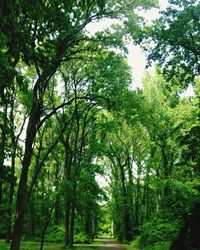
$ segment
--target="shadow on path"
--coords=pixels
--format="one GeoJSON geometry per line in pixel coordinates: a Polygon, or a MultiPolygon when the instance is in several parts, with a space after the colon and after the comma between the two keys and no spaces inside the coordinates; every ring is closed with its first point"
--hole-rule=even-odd
{"type": "Polygon", "coordinates": [[[96,249],[102,250],[106,249],[110,250],[108,249],[113,250],[121,250],[125,249],[122,244],[117,243],[114,239],[110,238],[101,238],[94,241],[97,242],[101,244],[103,246],[101,246],[96,249]]]}

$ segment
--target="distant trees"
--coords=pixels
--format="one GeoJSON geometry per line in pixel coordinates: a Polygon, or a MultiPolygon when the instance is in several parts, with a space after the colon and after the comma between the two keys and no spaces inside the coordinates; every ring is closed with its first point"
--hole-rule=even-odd
{"type": "MultiPolygon", "coordinates": [[[[198,191],[199,180],[198,175],[193,175],[197,165],[189,163],[187,159],[183,164],[183,159],[189,155],[192,156],[188,151],[189,147],[196,147],[198,144],[187,141],[189,144],[182,142],[183,138],[190,138],[194,141],[194,137],[188,137],[188,130],[194,126],[196,120],[195,115],[197,111],[196,97],[192,98],[183,98],[178,95],[175,88],[169,89],[167,84],[163,77],[158,70],[153,77],[148,73],[144,80],[144,86],[143,91],[136,92],[132,92],[132,98],[127,98],[118,114],[108,114],[107,139],[108,143],[104,150],[105,163],[110,172],[110,189],[111,197],[110,204],[115,236],[121,241],[128,241],[136,235],[141,233],[143,246],[152,244],[153,249],[153,236],[159,242],[160,233],[166,230],[169,236],[163,237],[163,241],[166,241],[166,245],[175,238],[179,228],[180,222],[193,207],[196,202],[199,202],[198,191]],[[151,227],[155,227],[155,236],[151,231],[151,227]],[[124,110],[130,110],[124,118],[124,110]]],[[[196,149],[192,148],[197,158],[196,149]]]]}
{"type": "MultiPolygon", "coordinates": [[[[179,0],[181,1],[169,1],[169,6],[165,11],[161,12],[161,16],[150,25],[145,25],[143,30],[132,30],[138,43],[141,44],[148,55],[148,60],[150,65],[153,61],[157,62],[166,81],[155,86],[151,86],[152,94],[148,93],[148,89],[144,85],[144,93],[147,101],[147,105],[142,114],[143,123],[150,134],[150,137],[154,145],[151,152],[153,153],[156,165],[161,160],[162,164],[156,167],[156,178],[158,182],[157,196],[161,202],[158,203],[157,209],[162,226],[162,221],[169,221],[169,217],[179,222],[182,220],[185,226],[180,230],[179,243],[182,239],[182,248],[187,249],[198,246],[195,233],[195,229],[189,229],[186,220],[190,220],[188,213],[193,213],[198,206],[199,200],[195,194],[199,193],[199,179],[198,175],[194,174],[198,168],[195,163],[198,156],[198,141],[194,138],[197,138],[199,133],[199,103],[198,91],[199,79],[199,44],[198,40],[199,32],[199,12],[200,4],[196,1],[179,0]],[[180,98],[180,93],[186,89],[190,83],[193,86],[196,92],[194,97],[186,98],[180,98]],[[182,233],[188,230],[194,231],[186,240],[182,233]]],[[[143,226],[142,242],[146,244],[152,244],[151,240],[151,236],[158,234],[161,229],[158,224],[158,230],[151,234],[152,228],[156,228],[156,223],[150,220],[149,224],[143,226]]],[[[173,228],[179,228],[178,224],[170,226],[170,222],[163,230],[171,231],[171,237],[167,238],[169,242],[174,239],[173,228]]],[[[177,248],[178,240],[173,246],[177,248]]],[[[169,248],[170,243],[166,244],[166,249],[169,248]]],[[[154,84],[159,80],[153,79],[154,84]]],[[[146,78],[145,85],[149,82],[146,78]]],[[[196,223],[193,228],[197,227],[196,223]]]]}

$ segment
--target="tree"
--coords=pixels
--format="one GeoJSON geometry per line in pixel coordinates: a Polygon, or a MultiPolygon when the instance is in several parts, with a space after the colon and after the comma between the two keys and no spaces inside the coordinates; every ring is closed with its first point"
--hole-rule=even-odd
{"type": "Polygon", "coordinates": [[[85,161],[91,166],[92,160],[94,156],[87,153],[90,143],[94,142],[96,138],[95,129],[96,131],[96,116],[102,109],[111,108],[112,99],[116,99],[124,89],[126,89],[130,81],[130,77],[129,68],[124,60],[124,58],[105,48],[101,48],[96,50],[93,54],[88,56],[83,65],[82,61],[77,61],[67,65],[60,71],[65,85],[65,98],[73,100],[71,104],[70,108],[66,109],[61,117],[57,116],[59,123],[62,127],[62,121],[66,122],[68,118],[68,126],[65,134],[63,134],[62,142],[65,149],[65,177],[66,185],[70,190],[71,195],[66,195],[65,203],[66,203],[65,226],[66,233],[65,244],[71,247],[73,244],[73,237],[76,205],[79,202],[76,197],[78,196],[77,192],[79,179],[81,174],[81,166],[83,169],[85,165],[85,161]],[[88,136],[91,139],[88,142],[88,136]],[[88,156],[88,162],[86,160],[88,156]]]}
{"type": "MultiPolygon", "coordinates": [[[[110,172],[110,176],[111,182],[110,186],[111,192],[111,214],[114,226],[114,234],[120,241],[124,242],[132,240],[134,236],[134,231],[138,224],[139,218],[138,218],[141,193],[139,188],[141,180],[137,179],[138,182],[135,186],[135,178],[140,178],[141,172],[141,166],[142,157],[145,157],[147,148],[144,145],[142,139],[143,133],[145,133],[138,123],[137,118],[135,118],[134,123],[130,123],[120,116],[124,113],[123,109],[118,111],[118,115],[114,116],[108,114],[106,141],[108,141],[104,147],[104,155],[105,163],[110,172]],[[138,173],[139,177],[135,173],[137,167],[138,169],[138,173]]],[[[126,101],[126,104],[130,107],[130,103],[126,101]]]]}
{"type": "MultiPolygon", "coordinates": [[[[89,37],[85,29],[86,25],[93,20],[98,20],[105,17],[130,19],[135,22],[138,18],[134,18],[134,10],[139,6],[149,7],[149,3],[139,1],[135,2],[129,1],[71,1],[66,4],[64,0],[46,2],[34,1],[34,3],[18,2],[14,5],[11,1],[3,1],[0,10],[0,64],[2,69],[2,73],[0,77],[0,95],[1,115],[0,134],[1,138],[0,161],[0,169],[3,174],[0,179],[0,200],[2,203],[2,187],[6,185],[4,181],[6,177],[6,173],[4,163],[8,158],[6,152],[6,146],[9,141],[8,126],[9,111],[12,110],[13,103],[11,100],[14,96],[20,96],[19,100],[21,105],[18,111],[27,113],[28,121],[26,128],[26,132],[25,145],[21,149],[22,166],[18,184],[16,207],[16,216],[11,249],[19,249],[27,198],[26,196],[28,189],[28,180],[30,173],[31,165],[34,160],[35,147],[40,133],[44,127],[45,123],[63,107],[74,102],[76,98],[66,102],[61,98],[58,105],[50,110],[46,107],[48,96],[48,88],[51,88],[51,81],[58,71],[63,63],[69,63],[81,59],[89,58],[87,51],[93,52],[95,46],[90,48],[91,43],[95,44],[96,48],[101,46],[107,49],[112,47],[116,43],[115,49],[124,47],[122,40],[124,33],[122,28],[119,33],[106,32],[106,34],[98,34],[94,37],[89,37]],[[9,94],[13,92],[12,98],[9,94]]],[[[121,88],[120,83],[128,82],[129,77],[127,67],[123,65],[122,71],[127,70],[127,76],[123,81],[123,77],[111,68],[110,73],[103,76],[103,80],[115,72],[119,88],[115,88],[115,85],[109,83],[114,82],[112,76],[107,83],[107,95],[118,93],[121,88]]],[[[115,53],[106,53],[105,49],[102,57],[102,61],[108,56],[116,66],[120,66],[121,61],[120,57],[114,57],[115,53]]],[[[103,91],[101,84],[103,72],[101,65],[96,65],[100,69],[98,77],[98,85],[97,89],[102,95],[103,91]]],[[[10,204],[12,201],[13,186],[11,186],[10,204]]],[[[14,165],[12,165],[12,184],[13,182],[13,173],[14,165]]],[[[92,88],[88,89],[89,93],[93,92],[92,88]]],[[[40,166],[45,162],[41,159],[40,166]]],[[[16,127],[11,124],[11,130],[16,127]]],[[[14,137],[13,131],[11,131],[12,137],[14,137]]],[[[88,72],[91,72],[92,67],[88,72]]]]}
{"type": "Polygon", "coordinates": [[[199,58],[200,54],[199,35],[200,22],[199,18],[200,14],[200,4],[194,0],[178,0],[180,1],[169,0],[169,6],[165,11],[161,12],[161,17],[154,22],[152,26],[146,26],[142,32],[138,37],[138,43],[142,43],[145,49],[148,53],[148,60],[150,65],[154,61],[158,61],[167,80],[174,78],[171,82],[171,85],[175,83],[185,87],[190,83],[194,83],[194,78],[200,74],[199,58]],[[150,47],[149,44],[153,44],[150,47]]]}
{"type": "Polygon", "coordinates": [[[142,242],[148,245],[152,244],[151,240],[157,235],[159,238],[159,232],[163,229],[163,233],[168,227],[169,236],[168,240],[172,241],[178,233],[181,220],[187,217],[187,214],[192,212],[195,202],[199,200],[197,196],[199,183],[199,179],[196,174],[193,179],[193,172],[196,168],[191,161],[192,152],[188,150],[192,144],[190,144],[193,139],[187,134],[191,127],[197,122],[197,108],[194,104],[195,98],[184,98],[176,93],[177,86],[169,87],[161,74],[158,71],[153,78],[148,73],[144,81],[144,88],[143,92],[144,96],[142,105],[138,107],[139,113],[140,121],[147,130],[151,141],[149,145],[149,154],[145,166],[148,171],[145,174],[144,180],[148,183],[148,196],[151,197],[148,211],[149,215],[144,222],[142,229],[142,242]],[[155,228],[154,234],[151,233],[152,227],[155,228]],[[188,144],[184,143],[184,139],[188,140],[188,144]],[[174,220],[174,225],[170,221],[174,220]],[[190,160],[186,157],[191,156],[190,160]]]}
{"type": "MultiPolygon", "coordinates": [[[[15,73],[14,68],[19,58],[21,52],[21,59],[28,65],[34,65],[37,78],[32,91],[32,101],[26,135],[25,150],[22,163],[22,170],[19,184],[17,200],[17,214],[11,247],[11,249],[19,249],[25,207],[27,183],[27,177],[33,152],[33,145],[38,129],[38,125],[42,115],[44,98],[45,92],[50,80],[63,60],[68,61],[79,52],[77,45],[81,43],[84,39],[83,29],[90,21],[103,15],[102,13],[103,9],[102,2],[95,3],[83,2],[71,2],[67,5],[62,1],[56,4],[52,1],[47,4],[39,2],[34,2],[34,7],[28,3],[21,3],[15,6],[8,3],[3,6],[5,11],[11,10],[7,12],[8,18],[7,22],[13,18],[13,22],[14,26],[11,33],[10,43],[4,45],[11,50],[10,60],[13,56],[13,53],[16,58],[14,66],[12,64],[12,69],[15,73]],[[15,48],[20,47],[17,51],[13,48],[12,44],[15,44],[15,48]],[[18,13],[19,19],[12,15],[18,13]],[[14,34],[16,30],[19,34],[14,34]],[[24,43],[27,39],[28,43],[24,43]],[[12,41],[18,39],[16,42],[12,41]]],[[[3,26],[6,34],[8,29],[3,26]]],[[[8,24],[4,22],[2,24],[8,24]]]]}

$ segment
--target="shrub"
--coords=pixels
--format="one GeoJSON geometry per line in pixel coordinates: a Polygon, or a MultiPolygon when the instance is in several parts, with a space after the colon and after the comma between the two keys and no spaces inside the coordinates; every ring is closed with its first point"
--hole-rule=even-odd
{"type": "Polygon", "coordinates": [[[88,235],[83,232],[81,232],[79,233],[74,236],[74,243],[80,244],[81,243],[85,243],[90,244],[91,242],[91,240],[88,236],[88,235]]]}
{"type": "Polygon", "coordinates": [[[64,239],[65,231],[64,226],[60,225],[62,226],[55,226],[49,227],[49,228],[45,236],[45,240],[46,242],[59,243],[64,241],[64,239]]]}
{"type": "MultiPolygon", "coordinates": [[[[145,224],[144,225],[142,230],[140,243],[142,247],[143,247],[152,246],[149,249],[157,249],[155,250],[163,249],[161,250],[165,249],[164,247],[169,245],[171,241],[173,241],[175,238],[178,232],[180,226],[178,222],[177,221],[171,222],[164,222],[160,220],[156,221],[149,222],[145,224]],[[152,248],[152,247],[153,244],[155,248],[152,248]]],[[[149,248],[144,248],[147,249],[149,248]]],[[[168,249],[170,248],[165,248],[168,249]]]]}
{"type": "Polygon", "coordinates": [[[156,243],[153,245],[147,246],[142,250],[169,250],[170,246],[170,242],[164,242],[160,243],[156,243]]]}

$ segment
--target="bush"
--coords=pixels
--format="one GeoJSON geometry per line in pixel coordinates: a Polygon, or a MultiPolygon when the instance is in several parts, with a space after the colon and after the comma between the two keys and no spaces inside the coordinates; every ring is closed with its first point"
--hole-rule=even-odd
{"type": "Polygon", "coordinates": [[[49,227],[45,236],[45,240],[46,242],[59,243],[63,242],[64,240],[65,231],[64,226],[51,226],[53,227],[49,227]]]}
{"type": "Polygon", "coordinates": [[[93,241],[88,237],[88,235],[82,232],[79,233],[74,236],[74,243],[81,244],[81,243],[85,243],[89,244],[93,241]]]}
{"type": "Polygon", "coordinates": [[[147,246],[142,250],[169,250],[170,246],[171,243],[169,242],[164,242],[160,243],[157,243],[153,245],[149,246],[147,246]]]}
{"type": "Polygon", "coordinates": [[[170,242],[171,242],[175,239],[177,234],[180,227],[179,223],[176,221],[170,223],[168,222],[164,222],[160,220],[156,221],[154,221],[146,223],[143,227],[142,230],[140,243],[142,247],[147,247],[144,249],[154,249],[158,250],[160,249],[164,250],[165,249],[169,249],[170,242]]]}
{"type": "MultiPolygon", "coordinates": [[[[57,243],[62,243],[64,242],[65,234],[65,230],[64,226],[61,225],[61,226],[58,225],[56,226],[49,227],[49,228],[46,234],[45,239],[46,242],[57,243]]],[[[74,235],[74,243],[88,243],[88,244],[92,242],[88,235],[83,232],[81,232],[74,235]]]]}
{"type": "Polygon", "coordinates": [[[133,240],[133,241],[130,242],[130,245],[136,248],[139,248],[141,244],[141,236],[135,236],[133,240]]]}

